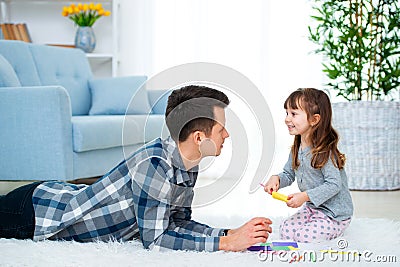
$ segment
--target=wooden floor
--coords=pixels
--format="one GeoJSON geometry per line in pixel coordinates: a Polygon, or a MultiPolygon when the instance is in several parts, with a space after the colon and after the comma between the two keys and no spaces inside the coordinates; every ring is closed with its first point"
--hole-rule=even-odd
{"type": "Polygon", "coordinates": [[[400,189],[395,191],[350,191],[353,199],[355,211],[354,215],[358,218],[366,217],[369,218],[386,218],[395,220],[400,221],[400,189]]]}

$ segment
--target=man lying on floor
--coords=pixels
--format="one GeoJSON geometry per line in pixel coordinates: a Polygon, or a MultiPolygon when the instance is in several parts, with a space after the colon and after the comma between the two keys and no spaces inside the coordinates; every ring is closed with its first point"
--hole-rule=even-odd
{"type": "Polygon", "coordinates": [[[271,230],[269,218],[254,218],[237,229],[217,229],[191,220],[191,206],[193,198],[193,190],[198,174],[198,165],[203,158],[209,156],[218,156],[221,152],[224,141],[229,135],[225,127],[225,108],[229,103],[228,97],[220,91],[202,86],[190,85],[174,91],[169,97],[166,113],[166,123],[171,136],[163,140],[159,138],[150,142],[131,155],[92,185],[77,185],[54,181],[33,183],[16,189],[4,196],[0,196],[0,238],[32,239],[38,241],[47,239],[54,240],[75,240],[79,242],[140,239],[145,248],[160,250],[164,249],[208,251],[224,250],[229,251],[241,251],[254,244],[266,241],[271,230]]]}

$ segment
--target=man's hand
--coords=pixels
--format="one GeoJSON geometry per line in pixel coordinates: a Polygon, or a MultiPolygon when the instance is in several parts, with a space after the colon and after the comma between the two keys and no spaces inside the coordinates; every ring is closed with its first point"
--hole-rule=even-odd
{"type": "Polygon", "coordinates": [[[274,192],[278,191],[280,184],[280,180],[279,176],[275,175],[272,175],[268,181],[265,185],[264,187],[264,191],[270,194],[272,194],[272,192],[274,192]]]}
{"type": "Polygon", "coordinates": [[[288,199],[287,203],[286,203],[288,207],[295,208],[297,208],[303,205],[305,202],[310,200],[307,193],[305,192],[299,192],[301,193],[297,193],[288,195],[288,199]]]}
{"type": "Polygon", "coordinates": [[[232,229],[228,231],[228,235],[220,237],[219,249],[227,251],[242,251],[253,245],[257,243],[266,242],[270,233],[272,232],[272,228],[269,225],[273,223],[270,219],[261,217],[257,217],[252,219],[246,223],[242,226],[236,229],[232,229]]]}

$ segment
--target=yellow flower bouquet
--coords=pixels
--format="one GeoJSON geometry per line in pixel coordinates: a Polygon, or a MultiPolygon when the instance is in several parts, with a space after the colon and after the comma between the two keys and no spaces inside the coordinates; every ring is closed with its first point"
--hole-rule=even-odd
{"type": "Polygon", "coordinates": [[[75,4],[73,3],[69,6],[64,6],[62,11],[62,15],[74,21],[76,25],[83,27],[87,26],[90,27],[102,16],[110,16],[111,12],[103,8],[101,3],[95,4],[92,2],[88,4],[81,4],[83,3],[75,4]]]}

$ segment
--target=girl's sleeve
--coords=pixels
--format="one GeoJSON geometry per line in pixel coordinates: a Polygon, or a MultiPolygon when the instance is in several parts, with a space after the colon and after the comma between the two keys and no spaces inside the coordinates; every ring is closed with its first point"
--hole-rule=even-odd
{"type": "Polygon", "coordinates": [[[292,184],[295,180],[295,173],[292,167],[292,155],[290,152],[288,160],[285,165],[283,171],[279,174],[278,175],[280,178],[280,188],[283,188],[288,186],[292,184]]]}
{"type": "Polygon", "coordinates": [[[306,191],[309,197],[311,202],[317,207],[324,203],[331,198],[337,194],[338,194],[341,187],[342,180],[340,170],[336,167],[334,165],[331,159],[329,159],[325,166],[321,169],[324,181],[321,185],[306,191]]]}

